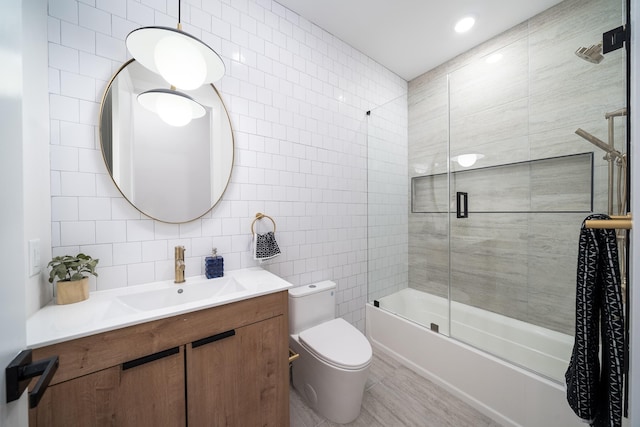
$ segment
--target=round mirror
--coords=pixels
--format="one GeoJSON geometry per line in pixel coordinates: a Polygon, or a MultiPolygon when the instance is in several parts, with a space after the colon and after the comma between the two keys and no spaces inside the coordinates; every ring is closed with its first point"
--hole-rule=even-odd
{"type": "Polygon", "coordinates": [[[229,116],[219,94],[213,85],[204,85],[195,90],[183,92],[205,108],[205,114],[180,127],[167,124],[158,114],[147,109],[138,101],[138,94],[149,90],[170,89],[164,80],[132,59],[123,65],[112,78],[107,87],[100,110],[100,135],[103,157],[108,170],[119,191],[138,210],[151,218],[170,223],[183,223],[199,218],[213,208],[222,196],[229,182],[234,159],[234,143],[229,116]]]}

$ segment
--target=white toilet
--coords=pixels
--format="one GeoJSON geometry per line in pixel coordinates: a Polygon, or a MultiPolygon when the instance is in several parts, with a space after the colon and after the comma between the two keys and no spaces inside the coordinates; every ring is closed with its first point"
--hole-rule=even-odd
{"type": "Polygon", "coordinates": [[[331,421],[343,424],[355,420],[359,415],[366,382],[372,358],[372,348],[365,336],[357,329],[343,319],[335,317],[336,298],[335,293],[336,283],[329,281],[289,289],[289,315],[290,347],[301,356],[292,363],[292,377],[294,387],[310,406],[321,415],[331,421]]]}

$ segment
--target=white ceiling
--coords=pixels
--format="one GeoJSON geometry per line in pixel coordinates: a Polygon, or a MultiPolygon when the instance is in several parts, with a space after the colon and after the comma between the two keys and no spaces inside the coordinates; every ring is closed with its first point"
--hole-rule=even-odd
{"type": "Polygon", "coordinates": [[[562,0],[276,0],[282,5],[317,25],[365,54],[408,81],[539,13],[556,4],[562,0]],[[453,29],[456,21],[466,15],[474,15],[477,24],[467,34],[456,34],[453,29]]]}

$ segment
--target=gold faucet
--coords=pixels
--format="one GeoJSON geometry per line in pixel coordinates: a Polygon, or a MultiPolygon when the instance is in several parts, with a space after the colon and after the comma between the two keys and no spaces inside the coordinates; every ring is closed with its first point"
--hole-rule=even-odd
{"type": "Polygon", "coordinates": [[[174,283],[181,283],[185,282],[184,274],[185,268],[184,254],[185,250],[184,246],[175,246],[175,278],[174,283]]]}

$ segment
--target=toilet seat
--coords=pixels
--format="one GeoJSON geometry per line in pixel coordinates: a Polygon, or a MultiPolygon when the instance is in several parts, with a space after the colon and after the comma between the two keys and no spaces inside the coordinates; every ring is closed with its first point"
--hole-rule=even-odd
{"type": "Polygon", "coordinates": [[[350,370],[357,370],[365,367],[370,363],[372,356],[372,352],[371,345],[363,334],[353,326],[340,317],[313,327],[299,333],[299,341],[306,349],[325,362],[340,368],[350,370]]]}

